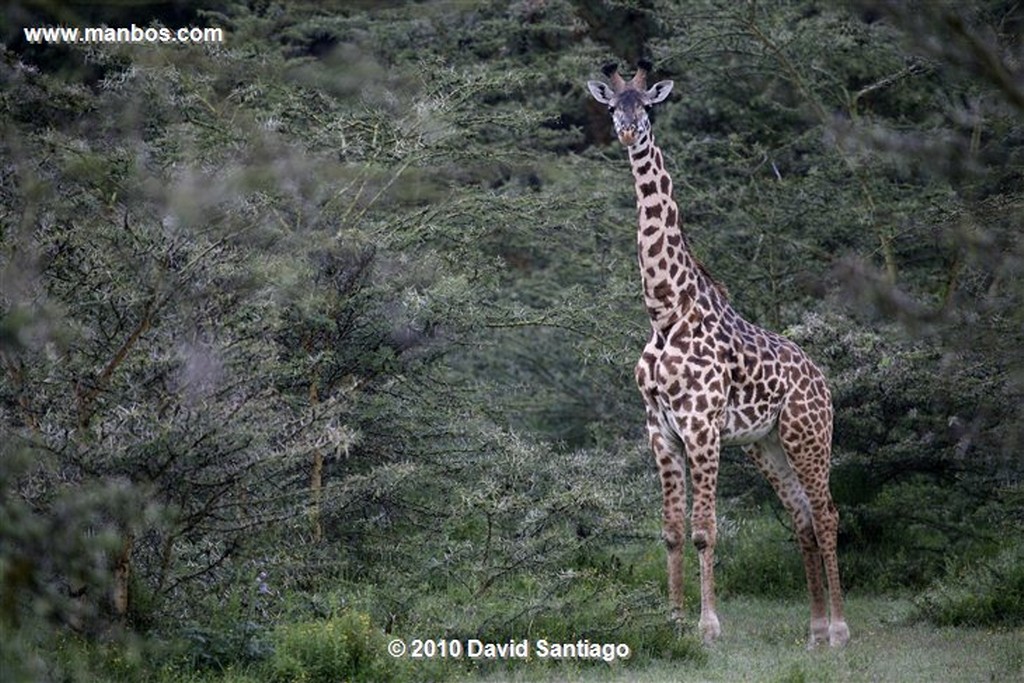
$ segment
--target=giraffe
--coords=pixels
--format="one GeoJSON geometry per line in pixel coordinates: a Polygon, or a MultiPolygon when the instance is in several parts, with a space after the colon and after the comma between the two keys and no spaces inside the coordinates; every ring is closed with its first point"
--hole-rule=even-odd
{"type": "Polygon", "coordinates": [[[824,643],[842,647],[850,637],[845,620],[837,555],[838,513],[830,495],[829,478],[833,413],[830,393],[823,374],[795,343],[747,321],[730,306],[727,293],[690,251],[661,151],[654,143],[647,109],[667,99],[674,83],[666,79],[646,88],[650,62],[640,62],[637,73],[627,83],[611,63],[602,70],[610,82],[588,81],[591,96],[609,108],[618,140],[626,147],[635,183],[638,217],[637,250],[644,300],[653,330],[634,372],[645,405],[648,440],[656,461],[663,495],[662,533],[667,552],[668,588],[673,620],[680,620],[683,611],[682,556],[686,522],[687,468],[692,492],[691,538],[699,557],[701,606],[698,628],[705,643],[713,642],[722,633],[714,599],[714,551],[716,543],[716,491],[721,445],[739,445],[766,477],[793,520],[803,559],[811,605],[809,648],[824,643]],[[827,584],[831,622],[826,607],[823,570],[827,584]]]}

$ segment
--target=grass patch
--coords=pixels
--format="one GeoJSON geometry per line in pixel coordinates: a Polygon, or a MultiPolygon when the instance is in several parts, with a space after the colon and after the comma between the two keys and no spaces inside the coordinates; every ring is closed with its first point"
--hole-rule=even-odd
{"type": "MultiPolygon", "coordinates": [[[[633,655],[629,660],[545,661],[535,657],[527,661],[486,661],[392,658],[386,647],[395,634],[387,634],[360,610],[344,608],[323,619],[281,623],[267,635],[274,652],[260,662],[232,664],[222,669],[198,669],[153,657],[154,652],[86,643],[79,640],[53,637],[52,647],[59,650],[60,671],[30,664],[13,669],[16,675],[5,680],[130,681],[146,680],[155,683],[242,683],[340,681],[604,681],[608,682],[701,681],[962,681],[1021,680],[1024,675],[1024,629],[941,627],[918,619],[912,600],[855,596],[848,600],[847,616],[853,636],[846,649],[806,651],[808,608],[805,599],[775,600],[737,596],[719,603],[724,636],[710,648],[698,643],[693,615],[680,634],[663,617],[636,619],[629,631],[592,637],[592,641],[629,643],[633,655]]],[[[414,637],[445,637],[441,632],[400,633],[407,642],[414,637]]],[[[530,641],[543,636],[537,624],[530,641]]],[[[20,655],[34,649],[25,642],[20,655]]],[[[525,629],[517,638],[527,637],[525,629]]]]}
{"type": "MultiPolygon", "coordinates": [[[[751,598],[739,598],[722,602],[723,639],[709,650],[707,664],[700,670],[673,671],[671,677],[676,680],[749,681],[979,681],[1019,679],[1022,670],[1019,657],[1007,656],[1007,651],[1020,651],[1021,631],[936,628],[912,621],[913,607],[909,601],[880,598],[855,598],[848,601],[847,618],[852,630],[852,640],[846,648],[839,650],[820,648],[814,651],[806,651],[808,605],[802,601],[781,602],[751,598]]],[[[637,680],[659,680],[669,675],[670,669],[657,662],[645,672],[650,677],[637,680]]]]}

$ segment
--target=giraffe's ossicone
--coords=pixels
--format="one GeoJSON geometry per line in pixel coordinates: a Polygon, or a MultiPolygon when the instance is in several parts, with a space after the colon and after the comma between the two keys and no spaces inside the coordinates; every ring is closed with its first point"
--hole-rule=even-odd
{"type": "Polygon", "coordinates": [[[603,69],[610,82],[591,81],[586,85],[595,99],[609,108],[617,137],[627,148],[635,183],[638,219],[637,256],[652,333],[636,367],[636,380],[645,402],[648,437],[657,464],[663,492],[663,536],[667,548],[669,593],[674,618],[683,611],[682,556],[686,522],[686,470],[692,490],[691,539],[699,553],[701,585],[700,631],[706,642],[719,637],[721,630],[714,600],[714,550],[716,543],[716,492],[721,446],[740,445],[772,485],[793,520],[804,562],[811,605],[810,646],[825,642],[841,647],[850,637],[845,621],[837,553],[838,514],[831,497],[829,483],[833,414],[830,393],[823,374],[796,343],[746,321],[731,307],[726,293],[689,250],[662,152],[654,143],[647,109],[669,97],[674,83],[666,80],[646,88],[647,63],[641,63],[632,80],[624,81],[613,64],[603,69]]]}

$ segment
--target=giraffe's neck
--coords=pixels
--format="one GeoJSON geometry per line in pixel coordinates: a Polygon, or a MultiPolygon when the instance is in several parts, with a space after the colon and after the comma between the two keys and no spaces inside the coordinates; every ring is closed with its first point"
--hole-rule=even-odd
{"type": "Polygon", "coordinates": [[[638,216],[637,248],[646,306],[655,331],[663,331],[685,316],[696,305],[709,305],[718,299],[718,292],[690,251],[680,225],[680,219],[677,206],[672,196],[672,181],[664,166],[662,154],[649,131],[643,134],[636,143],[628,148],[636,189],[638,216]]]}

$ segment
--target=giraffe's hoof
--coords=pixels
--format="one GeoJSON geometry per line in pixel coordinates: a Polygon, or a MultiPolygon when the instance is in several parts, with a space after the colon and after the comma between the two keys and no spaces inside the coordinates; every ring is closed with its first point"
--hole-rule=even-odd
{"type": "Polygon", "coordinates": [[[850,635],[849,629],[845,621],[834,621],[829,628],[829,642],[831,647],[842,647],[849,641],[850,635]]]}
{"type": "Polygon", "coordinates": [[[830,641],[828,618],[812,618],[810,625],[810,635],[807,648],[811,650],[830,641]]]}
{"type": "Polygon", "coordinates": [[[699,628],[703,643],[706,645],[710,645],[721,636],[721,629],[719,621],[716,615],[710,614],[711,615],[702,616],[699,623],[699,628]]]}

